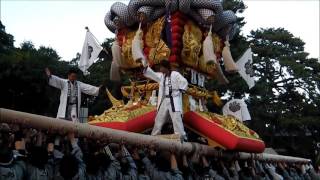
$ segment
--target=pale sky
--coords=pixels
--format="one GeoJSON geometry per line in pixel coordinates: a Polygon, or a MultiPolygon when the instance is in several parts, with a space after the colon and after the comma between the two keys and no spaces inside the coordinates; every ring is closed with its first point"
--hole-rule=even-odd
{"type": "MultiPolygon", "coordinates": [[[[33,42],[36,47],[42,45],[51,47],[56,50],[63,60],[70,60],[75,57],[76,53],[81,52],[85,34],[84,26],[88,26],[97,39],[102,43],[105,38],[114,36],[106,27],[104,23],[104,17],[107,12],[115,1],[105,0],[77,0],[79,1],[63,0],[58,1],[48,0],[44,1],[40,0],[26,0],[22,1],[14,0],[1,0],[1,21],[6,27],[6,31],[15,37],[15,46],[19,46],[21,42],[29,40],[33,42]]],[[[243,0],[248,7],[243,14],[247,23],[242,31],[246,36],[251,30],[263,27],[283,27],[306,42],[305,51],[311,54],[309,57],[319,58],[319,32],[319,8],[320,4],[319,0],[299,0],[294,1],[286,0],[271,0],[267,1],[259,0],[243,0]]]]}

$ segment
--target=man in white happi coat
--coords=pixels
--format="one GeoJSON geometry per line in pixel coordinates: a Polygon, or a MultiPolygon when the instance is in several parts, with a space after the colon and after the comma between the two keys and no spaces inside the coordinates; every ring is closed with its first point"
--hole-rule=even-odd
{"type": "Polygon", "coordinates": [[[157,104],[157,114],[155,120],[155,124],[151,134],[156,135],[160,134],[163,126],[168,119],[171,118],[175,134],[179,134],[183,140],[187,140],[182,120],[183,107],[182,106],[182,92],[187,90],[188,86],[188,82],[179,72],[175,71],[171,71],[170,64],[168,60],[162,60],[160,63],[160,72],[154,72],[151,68],[147,66],[144,71],[144,76],[155,81],[159,84],[158,99],[157,104]]]}
{"type": "Polygon", "coordinates": [[[48,77],[48,81],[49,85],[50,85],[61,90],[60,101],[59,108],[58,109],[57,118],[62,119],[64,119],[75,122],[79,122],[79,113],[81,102],[81,93],[88,94],[88,95],[97,96],[100,88],[77,81],[77,71],[73,69],[70,69],[68,73],[68,79],[63,79],[54,75],[52,75],[50,70],[47,67],[45,70],[48,77]]]}

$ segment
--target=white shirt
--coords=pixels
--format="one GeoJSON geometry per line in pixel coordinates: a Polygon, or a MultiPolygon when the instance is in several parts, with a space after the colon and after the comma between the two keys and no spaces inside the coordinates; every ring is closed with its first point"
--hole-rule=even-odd
{"type": "MultiPolygon", "coordinates": [[[[171,78],[172,92],[174,107],[175,107],[175,111],[179,111],[182,112],[182,95],[181,90],[182,90],[186,91],[188,87],[188,82],[180,73],[176,71],[172,71],[171,74],[171,78]]],[[[160,84],[159,85],[159,89],[157,107],[158,110],[163,97],[166,95],[169,95],[168,79],[167,78],[165,88],[163,87],[164,81],[164,74],[162,73],[155,72],[149,67],[148,66],[144,72],[144,76],[155,81],[160,84]]]]}
{"type": "MultiPolygon", "coordinates": [[[[57,118],[65,118],[66,112],[67,103],[68,95],[68,81],[67,79],[63,79],[53,75],[51,75],[49,79],[49,85],[50,85],[57,88],[61,90],[60,101],[60,102],[57,114],[57,118]]],[[[78,105],[78,111],[80,108],[81,100],[81,93],[84,93],[90,95],[97,96],[99,92],[99,88],[97,87],[86,84],[79,81],[77,81],[78,91],[77,95],[78,95],[77,99],[78,101],[77,105],[78,105]]],[[[78,112],[78,116],[76,117],[79,117],[79,111],[78,112]]]]}

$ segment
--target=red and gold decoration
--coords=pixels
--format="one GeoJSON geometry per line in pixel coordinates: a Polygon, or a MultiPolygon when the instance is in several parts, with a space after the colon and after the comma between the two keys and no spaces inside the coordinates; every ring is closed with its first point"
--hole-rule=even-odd
{"type": "MultiPolygon", "coordinates": [[[[133,40],[139,36],[139,42],[137,46],[142,49],[145,57],[151,67],[155,67],[162,60],[167,59],[173,67],[181,71],[183,75],[189,76],[192,71],[202,75],[207,79],[215,79],[222,84],[229,83],[220,67],[220,62],[224,61],[225,66],[229,73],[237,71],[230,52],[230,45],[228,41],[231,37],[236,17],[231,11],[223,11],[220,1],[190,1],[189,5],[181,1],[177,8],[176,0],[169,1],[165,0],[155,1],[151,0],[145,1],[131,0],[128,6],[124,5],[121,9],[113,7],[106,17],[105,22],[108,28],[117,35],[114,44],[116,57],[113,61],[118,61],[119,68],[130,77],[131,85],[122,87],[121,93],[130,100],[126,105],[121,101],[117,100],[108,92],[109,99],[113,102],[113,106],[102,114],[89,118],[89,124],[133,132],[143,132],[153,128],[154,120],[156,113],[156,107],[148,103],[153,91],[158,89],[158,84],[145,79],[141,71],[142,65],[140,61],[135,61],[133,57],[133,40]],[[166,23],[170,23],[171,48],[170,49],[164,32],[168,33],[166,23]],[[199,14],[195,9],[202,7],[211,14],[199,14]],[[153,11],[143,11],[142,7],[153,7],[153,11]],[[122,20],[121,26],[116,24],[122,20]]],[[[222,103],[216,91],[208,91],[202,85],[191,83],[183,98],[184,114],[184,124],[190,130],[207,139],[210,146],[218,146],[224,149],[258,153],[263,151],[265,147],[264,143],[255,132],[251,130],[238,120],[230,116],[224,116],[198,109],[191,111],[188,99],[191,95],[197,102],[211,100],[220,108],[222,103]]]]}

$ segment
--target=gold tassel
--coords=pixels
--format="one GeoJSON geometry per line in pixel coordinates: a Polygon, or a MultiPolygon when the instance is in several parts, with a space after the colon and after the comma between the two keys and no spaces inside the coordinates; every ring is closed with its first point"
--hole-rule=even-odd
{"type": "Polygon", "coordinates": [[[223,59],[226,71],[229,73],[234,73],[238,71],[237,65],[235,63],[232,57],[230,50],[230,45],[227,39],[224,43],[225,43],[225,45],[223,49],[222,54],[223,59]]]}
{"type": "Polygon", "coordinates": [[[222,105],[222,102],[219,96],[216,91],[214,91],[212,97],[212,99],[214,103],[215,104],[219,107],[223,106],[222,105]]]}
{"type": "Polygon", "coordinates": [[[122,107],[124,104],[122,101],[118,100],[112,95],[108,89],[106,89],[107,95],[113,106],[114,107],[122,107]]]}

